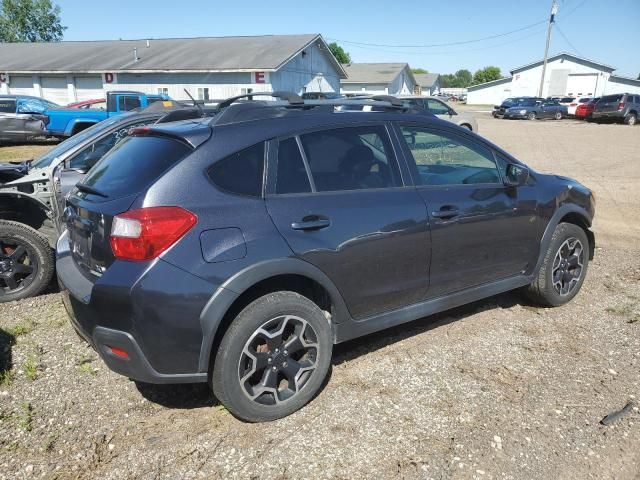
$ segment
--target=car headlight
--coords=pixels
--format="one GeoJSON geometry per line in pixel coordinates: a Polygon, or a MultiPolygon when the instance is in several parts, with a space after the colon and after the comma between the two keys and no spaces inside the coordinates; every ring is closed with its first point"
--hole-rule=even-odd
{"type": "Polygon", "coordinates": [[[523,109],[524,110],[520,110],[519,113],[524,115],[525,113],[526,115],[527,111],[523,109]]]}

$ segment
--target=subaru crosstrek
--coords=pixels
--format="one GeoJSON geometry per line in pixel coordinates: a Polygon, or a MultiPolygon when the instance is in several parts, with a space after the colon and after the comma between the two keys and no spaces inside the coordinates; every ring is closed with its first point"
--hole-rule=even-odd
{"type": "Polygon", "coordinates": [[[568,178],[534,172],[502,149],[474,133],[421,111],[411,110],[394,98],[305,102],[292,93],[279,102],[222,102],[214,118],[137,128],[102,159],[70,194],[65,212],[67,229],[57,244],[57,270],[61,284],[66,287],[65,302],[75,328],[94,347],[112,370],[137,381],[157,383],[209,382],[217,398],[236,416],[247,421],[264,421],[284,417],[302,407],[318,392],[329,369],[334,344],[523,286],[532,298],[547,306],[564,305],[579,292],[594,251],[594,236],[590,229],[595,207],[591,190],[568,178]],[[359,103],[386,107],[365,112],[342,107],[359,103]]]}

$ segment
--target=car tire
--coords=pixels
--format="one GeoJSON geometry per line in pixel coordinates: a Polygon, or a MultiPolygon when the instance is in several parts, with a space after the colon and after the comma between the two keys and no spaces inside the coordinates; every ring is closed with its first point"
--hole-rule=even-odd
{"type": "Polygon", "coordinates": [[[0,220],[0,303],[18,300],[36,295],[43,291],[49,284],[53,276],[55,267],[53,251],[45,238],[34,229],[24,224],[12,221],[0,220]],[[31,273],[27,272],[30,267],[31,273]]]}
{"type": "Polygon", "coordinates": [[[561,120],[562,118],[562,113],[560,112],[556,112],[554,116],[555,120],[561,120]]]}
{"type": "Polygon", "coordinates": [[[534,112],[529,112],[527,115],[527,119],[530,120],[535,120],[536,118],[536,113],[534,112]]]}
{"type": "Polygon", "coordinates": [[[630,113],[625,116],[624,121],[625,124],[633,126],[634,125],[637,123],[637,115],[634,113],[630,113]]]}
{"type": "Polygon", "coordinates": [[[243,309],[232,322],[225,334],[215,355],[215,361],[211,377],[211,387],[218,400],[236,417],[249,422],[271,421],[287,416],[307,404],[317,393],[323,384],[330,366],[333,345],[330,324],[322,310],[309,299],[295,292],[281,291],[262,296],[243,309]],[[287,352],[287,345],[297,350],[287,352]]]}
{"type": "Polygon", "coordinates": [[[586,276],[588,267],[590,247],[588,238],[584,230],[576,225],[568,223],[559,223],[555,229],[545,256],[535,279],[526,289],[527,296],[534,302],[544,306],[556,307],[566,304],[579,292],[586,276]]]}

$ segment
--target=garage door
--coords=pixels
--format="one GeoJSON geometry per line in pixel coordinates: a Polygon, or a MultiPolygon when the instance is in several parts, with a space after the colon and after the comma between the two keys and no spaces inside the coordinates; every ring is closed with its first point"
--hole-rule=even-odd
{"type": "Polygon", "coordinates": [[[33,82],[33,76],[20,76],[10,75],[9,93],[13,95],[34,95],[33,82]]]}
{"type": "Polygon", "coordinates": [[[585,96],[590,95],[594,95],[598,76],[597,74],[576,74],[568,76],[567,93],[568,95],[585,96]]]}
{"type": "Polygon", "coordinates": [[[67,82],[66,77],[41,77],[41,81],[42,97],[48,100],[63,105],[70,103],[67,87],[67,82]]]}
{"type": "Polygon", "coordinates": [[[105,94],[103,89],[102,78],[99,76],[93,76],[89,77],[75,77],[76,95],[78,101],[100,98],[104,98],[105,94]]]}

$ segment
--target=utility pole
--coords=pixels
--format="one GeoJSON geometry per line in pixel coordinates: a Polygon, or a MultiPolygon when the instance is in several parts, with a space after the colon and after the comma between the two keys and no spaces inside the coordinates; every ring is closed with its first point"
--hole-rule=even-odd
{"type": "Polygon", "coordinates": [[[550,18],[547,33],[545,51],[544,55],[542,72],[538,94],[538,97],[542,97],[545,76],[547,63],[548,53],[551,38],[552,28],[558,9],[558,5],[555,0],[552,0],[552,4],[550,18]]]}

